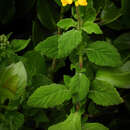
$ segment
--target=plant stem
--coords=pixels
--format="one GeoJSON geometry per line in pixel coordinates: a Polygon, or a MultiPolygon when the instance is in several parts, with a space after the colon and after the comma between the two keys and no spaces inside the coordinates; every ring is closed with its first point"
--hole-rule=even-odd
{"type": "Polygon", "coordinates": [[[81,21],[79,12],[79,8],[77,7],[76,6],[76,11],[78,22],[77,30],[78,29],[80,29],[81,25],[81,21]]]}
{"type": "MultiPolygon", "coordinates": [[[[79,8],[77,6],[76,8],[76,12],[78,20],[78,24],[77,28],[79,31],[82,25],[80,24],[82,24],[79,12],[79,8]]],[[[83,58],[81,54],[79,56],[79,66],[81,70],[83,67],[83,58]]]]}
{"type": "Polygon", "coordinates": [[[79,66],[81,70],[83,67],[83,59],[82,55],[79,55],[79,66]]]}
{"type": "Polygon", "coordinates": [[[52,64],[51,69],[53,73],[54,70],[56,65],[56,61],[55,57],[52,61],[52,64]]]}
{"type": "MultiPolygon", "coordinates": [[[[76,9],[76,15],[77,13],[78,24],[77,29],[80,30],[80,29],[82,25],[81,26],[82,23],[79,12],[79,8],[77,6],[76,9]]],[[[81,70],[83,67],[83,58],[81,54],[79,56],[79,66],[81,70]]],[[[76,111],[79,111],[80,109],[80,104],[78,102],[76,105],[76,111]]]]}

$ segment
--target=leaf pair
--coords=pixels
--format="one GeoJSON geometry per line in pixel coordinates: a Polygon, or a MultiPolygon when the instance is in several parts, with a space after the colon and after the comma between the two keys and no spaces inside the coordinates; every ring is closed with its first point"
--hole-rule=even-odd
{"type": "MultiPolygon", "coordinates": [[[[85,21],[81,28],[83,30],[89,34],[95,33],[96,34],[102,34],[103,33],[98,24],[97,24],[93,22],[95,18],[95,15],[94,17],[90,16],[89,16],[87,17],[86,17],[85,21]]],[[[78,23],[71,18],[67,18],[60,20],[57,24],[57,26],[65,30],[67,30],[72,27],[75,27],[76,28],[78,24],[78,23]]],[[[93,8],[88,10],[91,11],[87,13],[90,13],[92,12],[93,14],[93,8]]]]}
{"type": "Polygon", "coordinates": [[[35,91],[29,98],[28,102],[27,103],[29,106],[41,108],[47,108],[54,107],[63,103],[64,103],[64,101],[70,100],[74,94],[77,98],[78,102],[81,101],[86,98],[87,95],[89,90],[89,81],[87,77],[84,74],[80,73],[81,74],[76,74],[70,81],[69,85],[69,89],[67,89],[67,87],[63,85],[58,84],[54,84],[43,86],[42,86],[35,91]]]}
{"type": "Polygon", "coordinates": [[[69,31],[62,34],[64,35],[59,36],[57,35],[52,36],[41,42],[35,47],[35,50],[40,52],[43,55],[45,55],[50,58],[62,58],[68,56],[80,43],[82,39],[81,32],[77,30],[73,30],[69,31]]]}
{"type": "MultiPolygon", "coordinates": [[[[76,30],[72,30],[64,33],[60,36],[56,35],[52,36],[41,42],[35,47],[35,50],[40,52],[43,55],[45,55],[50,58],[62,58],[67,56],[76,48],[77,48],[80,43],[81,43],[82,39],[81,31],[76,30]]],[[[115,47],[109,43],[108,43],[104,41],[98,41],[91,44],[90,43],[86,49],[86,52],[88,57],[91,62],[96,64],[97,65],[104,66],[108,66],[113,67],[120,66],[122,63],[120,55],[115,47]]]]}

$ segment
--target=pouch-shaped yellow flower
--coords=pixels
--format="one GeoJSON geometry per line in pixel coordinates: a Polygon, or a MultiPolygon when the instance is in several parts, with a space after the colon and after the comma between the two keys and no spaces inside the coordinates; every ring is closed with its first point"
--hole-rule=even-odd
{"type": "Polygon", "coordinates": [[[61,0],[63,6],[66,6],[68,4],[72,4],[73,0],[61,0]]]}
{"type": "Polygon", "coordinates": [[[78,0],[75,2],[75,6],[80,6],[78,5],[83,6],[87,6],[87,4],[88,4],[86,0],[78,0]]]}
{"type": "MultiPolygon", "coordinates": [[[[78,5],[83,6],[87,6],[88,2],[87,4],[87,0],[77,0],[75,3],[76,6],[80,6],[78,5]]],[[[61,0],[63,6],[65,6],[69,4],[72,4],[73,2],[73,0],[61,0]]]]}
{"type": "Polygon", "coordinates": [[[65,6],[68,4],[66,0],[61,0],[62,5],[65,6]]]}
{"type": "Polygon", "coordinates": [[[68,4],[72,4],[73,2],[73,0],[66,0],[68,4]]]}

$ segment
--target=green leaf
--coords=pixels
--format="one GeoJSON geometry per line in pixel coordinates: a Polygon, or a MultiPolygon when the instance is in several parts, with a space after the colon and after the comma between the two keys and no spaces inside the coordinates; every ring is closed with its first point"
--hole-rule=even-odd
{"type": "Polygon", "coordinates": [[[95,21],[96,17],[96,12],[95,8],[88,8],[85,14],[86,14],[84,20],[84,21],[93,22],[95,21]]]}
{"type": "Polygon", "coordinates": [[[25,40],[13,39],[11,42],[12,47],[14,51],[14,52],[18,52],[26,48],[30,42],[31,40],[32,39],[25,40]]]}
{"type": "Polygon", "coordinates": [[[105,81],[113,85],[114,86],[118,87],[119,88],[130,88],[130,61],[127,62],[122,66],[119,68],[107,69],[109,68],[105,69],[102,69],[98,71],[96,75],[96,79],[103,81],[105,81]]]}
{"type": "Polygon", "coordinates": [[[103,24],[107,24],[112,22],[118,19],[122,14],[121,9],[118,9],[112,1],[108,0],[106,0],[105,4],[105,8],[103,10],[101,14],[101,18],[103,22],[103,24]]]}
{"type": "Polygon", "coordinates": [[[5,126],[11,130],[17,130],[23,125],[24,121],[24,115],[18,112],[14,111],[15,112],[7,112],[5,115],[5,121],[3,122],[4,126],[5,126]]]}
{"type": "MultiPolygon", "coordinates": [[[[9,91],[14,95],[21,96],[27,84],[27,76],[26,71],[22,62],[19,62],[15,64],[14,63],[5,68],[1,73],[0,78],[0,87],[4,89],[5,89],[6,93],[7,93],[6,89],[8,89],[8,91],[9,91]]],[[[8,99],[8,94],[7,97],[8,99]]]]}
{"type": "Polygon", "coordinates": [[[83,128],[83,130],[110,130],[108,128],[103,125],[99,123],[86,123],[83,128]]]}
{"type": "Polygon", "coordinates": [[[70,30],[72,31],[68,31],[64,33],[62,34],[64,35],[61,35],[58,41],[59,56],[61,57],[65,57],[69,55],[76,47],[77,49],[77,46],[81,43],[82,39],[81,31],[75,30],[70,30]]]}
{"type": "Polygon", "coordinates": [[[98,24],[92,22],[88,22],[88,21],[84,23],[82,29],[85,31],[89,34],[95,33],[96,34],[102,34],[103,33],[99,26],[98,25],[98,24]]]}
{"type": "Polygon", "coordinates": [[[130,31],[129,33],[125,33],[121,35],[114,40],[114,45],[120,50],[125,50],[130,49],[130,31]]]}
{"type": "Polygon", "coordinates": [[[107,106],[115,105],[119,104],[123,102],[123,100],[120,96],[117,90],[110,84],[104,81],[96,80],[94,80],[92,86],[92,87],[89,93],[88,97],[91,99],[92,99],[92,101],[98,105],[107,106]]]}
{"type": "Polygon", "coordinates": [[[60,20],[57,24],[57,26],[63,29],[67,30],[71,27],[76,27],[77,23],[76,21],[75,21],[71,18],[67,18],[60,20]]]}
{"type": "Polygon", "coordinates": [[[40,42],[35,48],[35,50],[41,53],[41,54],[46,56],[50,58],[58,58],[58,35],[56,35],[48,37],[46,40],[40,42]]]}
{"type": "Polygon", "coordinates": [[[68,88],[69,88],[69,84],[71,80],[71,77],[67,75],[64,75],[64,83],[67,87],[68,88]]]}
{"type": "Polygon", "coordinates": [[[32,85],[35,89],[39,87],[39,86],[48,85],[53,83],[47,76],[40,74],[36,74],[32,79],[32,85]]]}
{"type": "Polygon", "coordinates": [[[122,64],[120,55],[115,47],[109,43],[108,43],[104,41],[97,41],[89,45],[87,49],[87,53],[88,57],[91,62],[96,64],[97,65],[104,66],[108,66],[113,67],[120,66],[122,64]]]}
{"type": "Polygon", "coordinates": [[[52,85],[41,86],[40,88],[36,89],[36,90],[29,98],[27,104],[30,106],[40,108],[49,108],[54,107],[61,104],[65,101],[70,99],[71,98],[71,94],[69,90],[67,90],[67,88],[65,86],[56,84],[50,84],[52,85]]]}
{"type": "Polygon", "coordinates": [[[65,121],[52,126],[47,129],[49,130],[81,130],[81,117],[80,113],[76,112],[77,113],[71,113],[65,121]]]}
{"type": "Polygon", "coordinates": [[[87,95],[89,91],[89,87],[90,83],[88,79],[85,75],[86,74],[78,73],[73,77],[72,78],[69,85],[71,92],[73,95],[77,96],[79,101],[80,101],[86,98],[87,95]]]}
{"type": "Polygon", "coordinates": [[[28,52],[24,54],[24,58],[26,59],[23,59],[23,61],[25,65],[28,75],[28,80],[31,80],[33,76],[37,74],[38,73],[40,73],[45,74],[47,70],[46,71],[46,67],[45,58],[41,56],[41,54],[37,52],[33,51],[28,51],[28,52]]]}

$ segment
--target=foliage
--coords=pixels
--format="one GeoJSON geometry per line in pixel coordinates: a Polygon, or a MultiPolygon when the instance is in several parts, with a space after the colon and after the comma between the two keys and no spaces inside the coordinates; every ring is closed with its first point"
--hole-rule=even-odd
{"type": "Polygon", "coordinates": [[[1,0],[0,5],[0,26],[1,32],[0,39],[0,130],[32,130],[36,129],[43,130],[98,130],[117,130],[122,129],[128,125],[129,127],[130,105],[130,38],[130,1],[128,0],[46,0],[18,0],[1,0]],[[25,28],[24,35],[20,36],[17,31],[13,30],[13,34],[7,31],[12,31],[12,25],[17,26],[17,20],[22,20],[22,26],[18,28],[25,28]]]}

